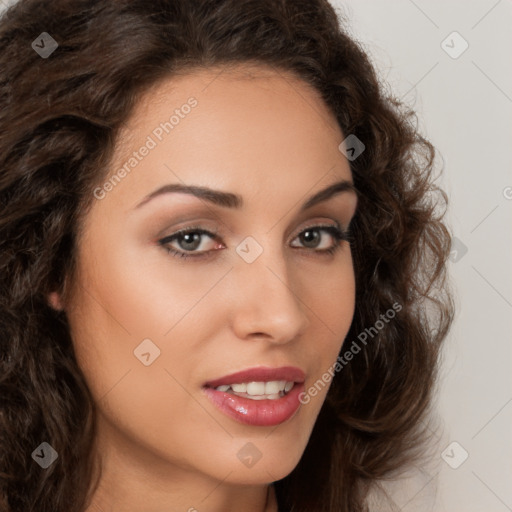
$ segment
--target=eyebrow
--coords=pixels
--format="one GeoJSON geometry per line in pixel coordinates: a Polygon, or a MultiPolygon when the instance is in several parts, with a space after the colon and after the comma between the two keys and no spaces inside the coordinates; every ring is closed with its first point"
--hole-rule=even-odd
{"type": "MultiPolygon", "coordinates": [[[[244,203],[243,198],[239,195],[233,193],[216,190],[207,187],[191,185],[175,184],[166,184],[147,195],[135,208],[136,209],[146,204],[154,198],[164,194],[175,193],[179,193],[188,194],[207,201],[215,205],[227,208],[241,209],[244,203]]],[[[346,179],[332,184],[311,196],[301,207],[300,212],[302,212],[341,193],[348,192],[357,194],[354,184],[346,179]]]]}

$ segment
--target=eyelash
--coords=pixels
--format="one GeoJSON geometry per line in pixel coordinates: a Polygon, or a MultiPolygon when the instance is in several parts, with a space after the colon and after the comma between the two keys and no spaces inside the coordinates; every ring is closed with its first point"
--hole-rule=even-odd
{"type": "MultiPolygon", "coordinates": [[[[217,236],[217,232],[212,232],[205,230],[198,226],[191,226],[166,237],[157,242],[170,254],[175,257],[186,258],[203,258],[208,257],[216,250],[207,251],[203,251],[195,254],[191,251],[186,252],[177,250],[166,245],[184,235],[192,233],[209,236],[213,239],[217,236]]],[[[312,248],[310,250],[322,256],[327,256],[332,255],[340,249],[342,241],[351,241],[351,234],[349,229],[343,230],[336,226],[332,225],[315,225],[306,228],[297,235],[298,237],[307,231],[324,231],[329,233],[334,239],[334,245],[328,249],[317,250],[312,248]]]]}

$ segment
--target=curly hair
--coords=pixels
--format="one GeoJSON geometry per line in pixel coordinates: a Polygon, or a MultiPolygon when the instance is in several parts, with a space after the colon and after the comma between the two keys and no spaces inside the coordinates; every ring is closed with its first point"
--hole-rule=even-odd
{"type": "Polygon", "coordinates": [[[361,354],[338,372],[330,388],[302,458],[290,474],[275,484],[279,508],[296,512],[364,512],[372,484],[393,473],[418,454],[425,439],[424,420],[430,410],[442,346],[452,322],[454,309],[446,269],[451,237],[444,221],[448,197],[435,182],[435,147],[418,132],[416,114],[385,89],[362,46],[347,33],[346,18],[325,0],[56,0],[20,0],[4,13],[0,21],[0,258],[0,510],[8,512],[84,512],[94,486],[92,448],[96,434],[95,405],[75,356],[66,313],[50,308],[47,294],[58,289],[65,296],[68,282],[74,278],[76,243],[82,221],[93,201],[93,188],[106,177],[119,132],[143,93],[161,81],[194,69],[251,62],[290,72],[319,91],[345,136],[354,135],[364,143],[365,151],[349,163],[360,202],[351,226],[353,259],[356,282],[356,311],[346,340],[354,340],[396,303],[402,310],[361,348],[361,354]],[[43,472],[30,455],[46,439],[58,453],[58,460],[43,472]],[[30,45],[41,32],[48,32],[59,45],[49,58],[41,58],[30,45]]]}

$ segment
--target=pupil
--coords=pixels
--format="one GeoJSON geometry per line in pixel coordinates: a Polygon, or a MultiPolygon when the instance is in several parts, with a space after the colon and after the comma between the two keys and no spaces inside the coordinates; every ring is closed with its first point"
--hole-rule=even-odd
{"type": "Polygon", "coordinates": [[[188,244],[192,244],[192,247],[184,247],[185,248],[190,249],[194,249],[198,247],[199,243],[196,242],[198,242],[200,237],[199,233],[188,233],[183,235],[184,244],[185,246],[188,244]]]}
{"type": "Polygon", "coordinates": [[[318,232],[314,230],[308,230],[303,233],[303,238],[306,246],[312,242],[312,246],[316,246],[315,241],[317,242],[318,236],[318,232]]]}

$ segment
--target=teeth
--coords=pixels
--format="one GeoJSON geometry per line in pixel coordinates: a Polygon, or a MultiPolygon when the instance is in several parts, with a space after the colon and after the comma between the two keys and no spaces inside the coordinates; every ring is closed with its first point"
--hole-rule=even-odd
{"type": "Polygon", "coordinates": [[[215,388],[219,391],[226,392],[231,391],[235,394],[242,394],[247,397],[257,400],[270,399],[275,399],[279,398],[291,390],[294,385],[293,381],[288,382],[283,380],[281,381],[257,382],[239,383],[228,385],[222,385],[215,388]]]}
{"type": "Polygon", "coordinates": [[[266,400],[270,399],[271,400],[275,400],[281,398],[281,396],[278,392],[277,394],[265,395],[255,395],[250,397],[250,399],[255,400],[266,400]]]}
{"type": "MultiPolygon", "coordinates": [[[[266,383],[265,384],[265,389],[264,394],[270,395],[278,393],[281,391],[280,386],[280,381],[271,381],[266,383]]],[[[282,389],[284,390],[284,386],[282,389]]]]}
{"type": "Polygon", "coordinates": [[[246,389],[247,394],[252,395],[261,395],[265,394],[265,388],[266,386],[264,382],[249,382],[247,385],[247,391],[246,389]]]}

